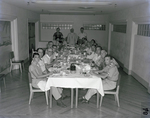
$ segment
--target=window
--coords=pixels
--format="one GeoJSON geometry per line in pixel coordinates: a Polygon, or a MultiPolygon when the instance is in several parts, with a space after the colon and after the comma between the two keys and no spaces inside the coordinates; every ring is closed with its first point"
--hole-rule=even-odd
{"type": "Polygon", "coordinates": [[[138,28],[137,35],[145,36],[150,37],[150,24],[138,24],[138,28]]]}
{"type": "Polygon", "coordinates": [[[126,29],[127,25],[125,24],[118,24],[120,25],[116,24],[118,25],[113,25],[113,31],[115,32],[126,33],[126,29]]]}
{"type": "Polygon", "coordinates": [[[59,27],[61,29],[71,29],[73,27],[73,23],[59,23],[61,22],[50,23],[46,22],[48,23],[41,23],[41,25],[42,27],[40,28],[45,29],[52,29],[53,30],[59,27]]]}
{"type": "Polygon", "coordinates": [[[100,30],[105,31],[106,30],[106,26],[103,24],[84,24],[83,26],[85,30],[100,30]]]}

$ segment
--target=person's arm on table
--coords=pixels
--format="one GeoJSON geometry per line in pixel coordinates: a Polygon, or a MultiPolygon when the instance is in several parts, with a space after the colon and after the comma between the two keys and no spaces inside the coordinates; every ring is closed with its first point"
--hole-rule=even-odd
{"type": "Polygon", "coordinates": [[[48,75],[52,75],[52,73],[50,73],[42,75],[38,75],[36,71],[31,71],[32,74],[38,79],[45,79],[43,78],[50,76],[48,75]]]}

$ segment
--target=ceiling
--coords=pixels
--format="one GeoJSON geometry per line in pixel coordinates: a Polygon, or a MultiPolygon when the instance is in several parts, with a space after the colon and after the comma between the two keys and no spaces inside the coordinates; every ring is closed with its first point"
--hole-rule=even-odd
{"type": "Polygon", "coordinates": [[[0,0],[1,1],[26,9],[36,12],[40,14],[54,14],[61,15],[65,14],[70,15],[96,15],[107,14],[121,10],[126,9],[130,7],[145,3],[146,2],[150,1],[148,0],[0,0]]]}

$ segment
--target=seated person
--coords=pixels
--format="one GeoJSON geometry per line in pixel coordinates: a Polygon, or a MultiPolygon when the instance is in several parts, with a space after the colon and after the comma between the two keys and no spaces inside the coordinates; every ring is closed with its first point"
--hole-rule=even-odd
{"type": "Polygon", "coordinates": [[[99,70],[102,70],[105,66],[105,57],[107,54],[108,53],[104,50],[102,50],[101,53],[101,57],[99,61],[98,62],[98,66],[99,70]]]}
{"type": "Polygon", "coordinates": [[[52,48],[53,52],[53,58],[54,60],[58,57],[57,46],[55,45],[54,44],[52,48]]]}
{"type": "MultiPolygon", "coordinates": [[[[29,72],[31,73],[32,81],[32,86],[36,88],[39,88],[38,84],[39,85],[41,85],[40,88],[41,89],[43,89],[44,91],[46,84],[47,80],[46,76],[47,77],[53,73],[43,74],[41,70],[41,69],[38,64],[38,63],[40,59],[40,57],[38,53],[34,53],[33,55],[33,59],[31,65],[29,67],[29,72]]],[[[66,105],[61,101],[62,95],[61,96],[62,92],[62,89],[54,87],[52,87],[52,94],[56,100],[57,101],[57,105],[61,106],[62,107],[66,107],[66,105]]]]}
{"type": "Polygon", "coordinates": [[[96,47],[93,45],[92,44],[91,50],[91,54],[89,55],[87,55],[87,59],[92,59],[92,61],[95,56],[96,52],[96,47]]]}
{"type": "Polygon", "coordinates": [[[99,62],[101,58],[101,47],[99,45],[96,49],[96,53],[93,58],[92,60],[93,66],[95,66],[97,69],[100,65],[100,63],[99,62]]]}
{"type": "Polygon", "coordinates": [[[42,72],[46,74],[47,72],[44,62],[42,58],[44,53],[44,50],[42,48],[38,48],[37,51],[38,55],[39,53],[40,59],[38,63],[42,71],[42,72]]]}
{"type": "Polygon", "coordinates": [[[85,50],[89,56],[90,55],[92,54],[92,50],[91,47],[90,42],[87,42],[87,45],[85,50]]]}
{"type": "Polygon", "coordinates": [[[82,45],[81,43],[80,50],[82,52],[84,52],[86,48],[86,46],[84,42],[82,45]]]}
{"type": "Polygon", "coordinates": [[[48,49],[47,52],[48,53],[44,55],[43,58],[42,58],[45,64],[46,69],[48,69],[52,66],[53,58],[53,53],[52,49],[48,49]]]}
{"type": "MultiPolygon", "coordinates": [[[[117,68],[112,62],[111,64],[112,58],[110,55],[106,55],[105,58],[105,62],[106,66],[103,70],[97,71],[93,71],[93,74],[101,78],[102,78],[103,89],[106,90],[111,90],[116,88],[116,84],[118,79],[118,75],[119,73],[117,68]]],[[[86,94],[86,95],[79,99],[84,103],[88,103],[89,99],[95,94],[97,93],[97,90],[95,89],[89,89],[86,94]]]]}
{"type": "Polygon", "coordinates": [[[47,47],[45,51],[45,54],[47,54],[47,50],[50,49],[52,49],[53,43],[53,41],[49,41],[47,45],[47,47]]]}
{"type": "Polygon", "coordinates": [[[58,51],[59,51],[63,48],[65,47],[61,41],[58,46],[58,51]]]}
{"type": "Polygon", "coordinates": [[[96,42],[93,38],[90,42],[91,46],[96,44],[96,42]]]}

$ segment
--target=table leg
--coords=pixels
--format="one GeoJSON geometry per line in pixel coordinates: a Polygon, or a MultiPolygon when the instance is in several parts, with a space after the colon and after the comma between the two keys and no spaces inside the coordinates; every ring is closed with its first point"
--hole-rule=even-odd
{"type": "Polygon", "coordinates": [[[74,93],[73,88],[71,88],[71,108],[73,108],[73,97],[74,93]]]}
{"type": "Polygon", "coordinates": [[[76,109],[78,106],[78,88],[76,88],[76,109]]]}
{"type": "Polygon", "coordinates": [[[99,92],[97,90],[97,108],[99,108],[99,92]]]}
{"type": "Polygon", "coordinates": [[[50,99],[50,108],[52,108],[52,88],[50,88],[50,97],[49,95],[50,99]]]}

